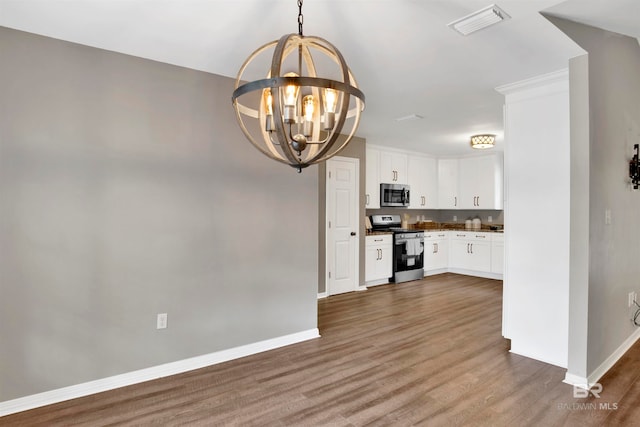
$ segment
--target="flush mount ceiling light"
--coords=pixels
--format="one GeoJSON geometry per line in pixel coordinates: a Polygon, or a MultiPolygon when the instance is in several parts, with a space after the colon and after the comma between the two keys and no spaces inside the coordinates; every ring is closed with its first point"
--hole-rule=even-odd
{"type": "Polygon", "coordinates": [[[495,144],[495,135],[491,134],[482,134],[480,135],[473,135],[470,139],[470,143],[472,148],[477,149],[484,149],[493,148],[495,144]]]}
{"type": "Polygon", "coordinates": [[[259,48],[249,56],[238,72],[232,99],[238,122],[243,132],[255,147],[268,157],[291,166],[300,172],[309,165],[324,161],[337,154],[347,145],[357,130],[366,97],[358,88],[355,79],[340,52],[329,41],[313,36],[303,36],[302,0],[298,0],[298,34],[288,34],[259,48]],[[260,56],[273,49],[266,78],[243,84],[243,75],[251,63],[258,62],[260,56]],[[340,80],[320,77],[318,70],[321,66],[326,68],[324,72],[340,80]],[[345,123],[350,123],[350,129],[340,136],[345,123]],[[256,106],[249,107],[241,102],[256,106]]]}
{"type": "Polygon", "coordinates": [[[510,19],[510,16],[499,7],[497,5],[493,4],[448,24],[448,26],[463,35],[468,35],[474,32],[505,20],[510,19]]]}

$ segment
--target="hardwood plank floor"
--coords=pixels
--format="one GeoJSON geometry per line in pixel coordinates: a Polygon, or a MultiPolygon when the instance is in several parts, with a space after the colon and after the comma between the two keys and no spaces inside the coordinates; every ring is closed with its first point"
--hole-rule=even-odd
{"type": "Polygon", "coordinates": [[[636,344],[601,381],[604,387],[600,398],[573,399],[571,386],[563,383],[564,369],[509,353],[507,340],[501,337],[502,282],[452,274],[444,274],[413,282],[379,286],[366,291],[329,297],[318,302],[321,338],[186,373],[0,418],[1,426],[105,426],[174,425],[203,426],[223,425],[262,426],[410,426],[468,425],[487,426],[606,426],[637,425],[640,418],[640,342],[636,344]]]}

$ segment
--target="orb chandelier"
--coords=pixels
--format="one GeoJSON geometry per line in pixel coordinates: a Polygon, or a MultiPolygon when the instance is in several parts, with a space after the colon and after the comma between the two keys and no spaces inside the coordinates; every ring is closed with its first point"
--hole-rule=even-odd
{"type": "Polygon", "coordinates": [[[480,135],[475,135],[471,136],[470,143],[472,148],[477,149],[484,149],[493,148],[495,143],[495,135],[491,134],[482,134],[480,135]]]}
{"type": "Polygon", "coordinates": [[[257,149],[270,158],[294,167],[299,172],[310,165],[324,161],[337,154],[345,148],[356,132],[364,106],[365,96],[358,88],[356,81],[340,52],[329,42],[319,37],[303,35],[302,0],[298,0],[298,34],[288,34],[259,48],[251,54],[241,67],[236,79],[232,100],[238,122],[244,134],[257,149]],[[266,70],[258,64],[266,58],[270,66],[265,78],[248,82],[245,74],[251,74],[251,67],[256,67],[259,74],[263,76],[266,70]],[[320,78],[319,67],[327,74],[320,78]],[[272,52],[270,59],[266,54],[272,52]]]}

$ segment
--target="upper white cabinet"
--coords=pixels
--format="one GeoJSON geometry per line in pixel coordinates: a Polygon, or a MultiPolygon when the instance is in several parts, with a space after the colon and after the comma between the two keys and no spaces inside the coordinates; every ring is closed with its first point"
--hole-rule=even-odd
{"type": "Polygon", "coordinates": [[[411,200],[409,209],[428,209],[503,210],[503,159],[501,153],[465,158],[452,158],[436,159],[423,154],[398,151],[379,146],[366,146],[366,162],[365,205],[367,209],[380,209],[380,183],[409,184],[411,200]]]}
{"type": "Polygon", "coordinates": [[[438,199],[437,172],[436,159],[417,155],[413,155],[408,157],[408,183],[410,187],[410,209],[434,209],[438,208],[438,199]]]}
{"type": "Polygon", "coordinates": [[[458,159],[438,159],[438,166],[437,178],[438,188],[438,209],[458,209],[459,207],[458,180],[459,182],[458,171],[458,159]]]}
{"type": "Polygon", "coordinates": [[[384,151],[380,150],[380,174],[379,178],[381,183],[389,183],[408,184],[407,178],[408,158],[408,154],[390,151],[384,151]]]}
{"type": "Polygon", "coordinates": [[[483,156],[458,159],[459,178],[458,183],[459,193],[458,208],[463,209],[503,209],[503,176],[502,156],[498,154],[483,156]]]}
{"type": "Polygon", "coordinates": [[[365,176],[366,180],[365,185],[365,208],[370,209],[376,209],[380,207],[380,178],[379,174],[380,160],[380,152],[377,148],[366,147],[366,171],[365,176]]]}

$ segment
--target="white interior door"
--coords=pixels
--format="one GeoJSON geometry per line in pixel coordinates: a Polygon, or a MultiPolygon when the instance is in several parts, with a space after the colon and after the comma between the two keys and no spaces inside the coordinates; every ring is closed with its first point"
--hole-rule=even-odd
{"type": "Polygon", "coordinates": [[[326,205],[327,213],[326,235],[327,247],[326,252],[327,268],[326,281],[328,294],[333,295],[357,290],[359,281],[359,208],[358,204],[359,196],[359,159],[353,158],[335,157],[327,161],[326,190],[326,205]]]}

